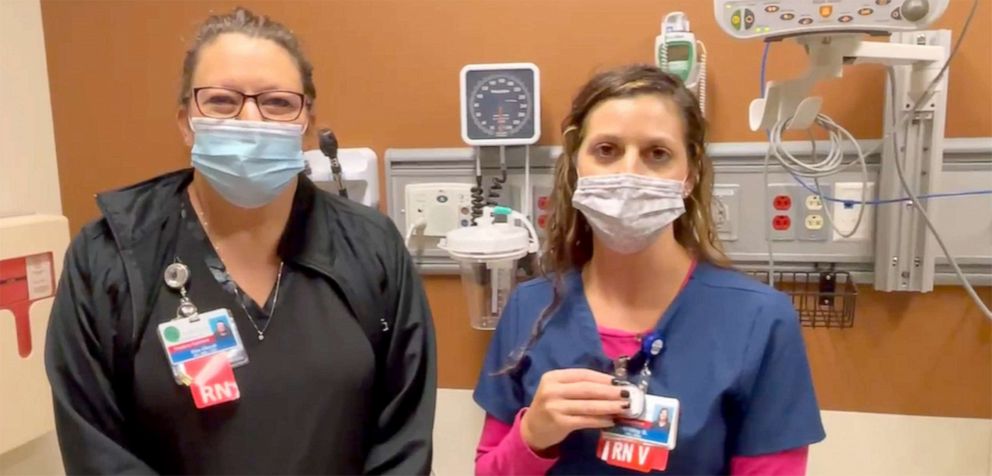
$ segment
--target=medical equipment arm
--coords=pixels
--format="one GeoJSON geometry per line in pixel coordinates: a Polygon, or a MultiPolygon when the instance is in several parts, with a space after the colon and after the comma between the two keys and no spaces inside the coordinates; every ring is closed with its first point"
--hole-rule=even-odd
{"type": "MultiPolygon", "coordinates": [[[[721,25],[733,36],[793,37],[808,53],[810,66],[804,77],[765,84],[762,97],[751,102],[748,121],[752,130],[769,130],[769,153],[766,159],[766,184],[768,159],[772,154],[795,177],[813,178],[819,195],[817,179],[843,171],[855,162],[844,163],[837,136],[845,135],[856,147],[864,181],[858,225],[867,204],[867,173],[864,158],[876,151],[862,152],[848,132],[820,112],[823,99],[806,96],[818,80],[841,77],[844,65],[855,63],[876,63],[888,66],[889,75],[888,120],[892,123],[878,147],[884,146],[880,176],[880,196],[905,194],[912,208],[892,207],[881,209],[878,220],[880,230],[876,237],[875,289],[886,291],[912,291],[927,292],[933,289],[935,262],[934,244],[940,247],[967,292],[985,316],[992,320],[992,311],[980,298],[945,245],[929,216],[933,211],[933,204],[921,201],[916,197],[936,189],[943,164],[943,143],[947,103],[947,71],[974,17],[978,2],[974,0],[957,41],[950,49],[950,31],[914,31],[934,21],[947,8],[947,2],[937,1],[932,6],[928,0],[905,0],[889,21],[863,24],[849,29],[833,24],[805,23],[808,27],[770,35],[769,28],[755,23],[755,10],[715,0],[718,22],[722,17],[719,6],[724,5],[731,21],[721,25]],[[780,146],[783,130],[809,128],[814,123],[831,133],[831,147],[825,160],[814,164],[798,161],[780,146]],[[890,42],[864,42],[863,30],[894,33],[890,42]],[[896,138],[904,132],[906,138],[902,143],[896,138]]],[[[764,11],[777,14],[782,7],[799,8],[799,1],[765,6],[764,11]]],[[[830,16],[834,5],[820,5],[821,15],[830,16]]],[[[872,8],[862,8],[858,14],[872,15],[872,8]]],[[[852,16],[841,16],[841,23],[854,21],[852,16]]],[[[854,231],[837,233],[844,237],[854,235],[854,231]]],[[[773,263],[769,241],[769,263],[773,263]]],[[[827,216],[836,230],[828,210],[827,216]]]]}
{"type": "MultiPolygon", "coordinates": [[[[946,58],[946,50],[940,46],[918,45],[864,41],[859,34],[826,34],[796,37],[795,41],[804,47],[808,54],[810,66],[804,76],[789,80],[768,82],[765,88],[764,97],[753,100],[749,108],[749,124],[752,130],[771,130],[784,120],[786,130],[804,130],[809,128],[819,115],[823,98],[807,96],[815,84],[823,80],[841,77],[846,63],[877,63],[889,65],[936,64],[946,58]]],[[[915,68],[912,84],[916,86],[910,93],[914,98],[922,97],[926,86],[936,77],[938,69],[925,67],[915,68]]]]}

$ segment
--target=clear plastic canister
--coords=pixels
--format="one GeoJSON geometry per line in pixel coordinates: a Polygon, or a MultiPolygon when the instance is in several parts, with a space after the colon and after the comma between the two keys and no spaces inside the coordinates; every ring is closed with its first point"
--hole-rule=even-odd
{"type": "Polygon", "coordinates": [[[470,324],[472,328],[487,330],[495,329],[504,306],[515,284],[517,261],[528,253],[528,230],[505,223],[463,228],[450,232],[446,237],[445,248],[459,264],[463,291],[467,301],[470,324]]]}

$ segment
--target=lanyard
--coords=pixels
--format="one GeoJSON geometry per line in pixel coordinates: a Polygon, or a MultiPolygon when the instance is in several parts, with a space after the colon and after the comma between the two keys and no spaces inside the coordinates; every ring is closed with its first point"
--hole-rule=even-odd
{"type": "Polygon", "coordinates": [[[656,330],[642,337],[641,344],[641,348],[636,355],[632,358],[628,356],[620,356],[614,363],[614,375],[618,380],[628,381],[630,368],[640,366],[639,377],[637,385],[640,390],[646,393],[650,383],[650,379],[652,374],[650,369],[653,359],[660,355],[665,346],[663,335],[657,330],[656,330]]]}

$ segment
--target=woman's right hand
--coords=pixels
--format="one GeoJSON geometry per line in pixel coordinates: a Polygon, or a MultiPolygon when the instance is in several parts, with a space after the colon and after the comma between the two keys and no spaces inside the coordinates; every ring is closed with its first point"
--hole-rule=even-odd
{"type": "Polygon", "coordinates": [[[542,377],[532,403],[521,419],[521,435],[525,443],[535,452],[542,452],[558,444],[574,431],[584,429],[601,429],[613,426],[615,417],[623,413],[630,405],[627,391],[612,384],[614,376],[586,369],[563,369],[546,372],[542,377]]]}

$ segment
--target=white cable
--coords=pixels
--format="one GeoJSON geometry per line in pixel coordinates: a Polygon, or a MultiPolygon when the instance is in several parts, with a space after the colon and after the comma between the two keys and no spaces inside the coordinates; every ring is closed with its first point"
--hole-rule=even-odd
{"type": "Polygon", "coordinates": [[[426,226],[427,222],[425,218],[420,218],[413,224],[409,227],[405,235],[405,240],[404,242],[408,249],[410,247],[410,243],[414,233],[421,233],[426,226]]]}
{"type": "Polygon", "coordinates": [[[525,165],[524,176],[525,186],[524,198],[525,202],[523,211],[528,220],[532,220],[532,200],[530,182],[530,145],[525,145],[525,165]]]}
{"type": "Polygon", "coordinates": [[[476,176],[479,177],[482,175],[481,164],[481,147],[474,147],[473,149],[475,161],[475,168],[476,176]]]}
{"type": "Polygon", "coordinates": [[[775,158],[782,167],[796,177],[813,178],[816,194],[824,205],[824,212],[833,230],[843,238],[849,238],[857,232],[863,220],[868,198],[868,183],[869,179],[866,158],[858,142],[851,133],[824,114],[819,114],[813,123],[827,131],[830,145],[824,159],[818,159],[817,147],[814,134],[809,130],[812,150],[808,161],[801,160],[787,150],[782,139],[782,134],[793,117],[785,118],[777,122],[769,132],[769,146],[765,156],[763,176],[764,182],[764,211],[766,219],[765,236],[768,252],[768,284],[774,288],[774,262],[773,241],[770,236],[772,225],[772,215],[769,207],[771,200],[769,173],[771,156],[775,158]],[[857,218],[851,230],[843,231],[837,227],[830,209],[831,204],[825,200],[818,179],[839,174],[856,164],[860,164],[862,175],[862,199],[857,218]],[[851,161],[845,163],[844,140],[852,142],[856,155],[851,161]]]}
{"type": "Polygon", "coordinates": [[[699,60],[700,64],[699,69],[699,73],[697,83],[697,93],[700,109],[705,119],[707,111],[706,106],[706,77],[707,73],[706,66],[706,61],[707,55],[705,46],[702,41],[697,41],[697,44],[700,50],[699,60]]]}
{"type": "MultiPolygon", "coordinates": [[[[948,249],[942,237],[934,225],[925,209],[917,197],[906,179],[900,155],[900,147],[905,145],[898,140],[900,130],[892,129],[891,133],[895,165],[898,177],[904,192],[920,215],[958,277],[967,293],[973,300],[978,308],[988,319],[992,320],[992,311],[982,300],[964,274],[959,265],[948,249]]],[[[890,104],[893,121],[899,129],[909,122],[903,120],[897,120],[899,110],[896,106],[895,69],[890,66],[888,83],[891,97],[890,104]]],[[[914,109],[905,114],[911,116],[918,112],[914,109]]]]}
{"type": "Polygon", "coordinates": [[[923,104],[931,98],[935,91],[936,86],[938,85],[949,68],[952,60],[957,54],[964,39],[968,32],[975,15],[978,5],[978,0],[973,0],[971,8],[962,27],[961,31],[944,64],[938,73],[931,81],[920,97],[910,109],[910,113],[906,113],[893,129],[882,138],[875,147],[868,152],[869,156],[879,152],[885,143],[895,131],[904,127],[912,116],[912,112],[918,111],[923,104]]]}
{"type": "Polygon", "coordinates": [[[666,35],[665,34],[664,24],[662,24],[662,29],[661,36],[662,40],[657,53],[657,60],[659,69],[667,73],[668,71],[668,61],[667,44],[665,40],[666,35]]]}
{"type": "Polygon", "coordinates": [[[817,159],[815,137],[810,133],[810,140],[813,145],[813,152],[808,161],[797,158],[786,149],[781,136],[793,117],[785,118],[775,123],[769,133],[769,152],[779,163],[784,168],[796,177],[812,178],[816,187],[816,194],[824,204],[825,214],[834,231],[843,238],[850,238],[856,233],[862,223],[868,198],[868,186],[869,178],[865,154],[852,134],[829,117],[819,113],[813,123],[828,132],[829,146],[826,156],[822,159],[817,159]],[[838,229],[830,211],[830,205],[824,198],[818,179],[835,175],[845,171],[856,164],[861,165],[862,185],[862,198],[856,221],[851,230],[845,231],[838,229]],[[856,156],[850,161],[845,163],[845,155],[843,144],[845,140],[853,144],[856,156]]]}
{"type": "Polygon", "coordinates": [[[499,149],[499,155],[501,171],[506,171],[507,168],[506,165],[505,146],[500,146],[499,149]]]}
{"type": "Polygon", "coordinates": [[[797,175],[804,177],[827,177],[845,170],[858,162],[859,157],[852,161],[844,163],[845,156],[842,146],[845,138],[855,143],[856,151],[861,152],[853,137],[848,131],[824,114],[817,114],[814,124],[827,131],[830,144],[827,155],[821,160],[817,161],[817,157],[810,157],[808,162],[797,158],[788,151],[783,144],[782,135],[793,117],[789,117],[779,121],[772,127],[770,140],[773,146],[773,155],[784,167],[797,175]]]}

